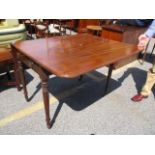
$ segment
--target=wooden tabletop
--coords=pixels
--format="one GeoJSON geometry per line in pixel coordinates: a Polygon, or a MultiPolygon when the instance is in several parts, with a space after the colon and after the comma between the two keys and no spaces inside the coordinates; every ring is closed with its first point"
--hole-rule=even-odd
{"type": "Polygon", "coordinates": [[[62,36],[43,39],[21,41],[13,45],[17,50],[31,59],[50,72],[60,77],[65,77],[70,78],[75,77],[88,72],[109,64],[114,63],[118,61],[131,56],[139,52],[136,46],[120,42],[104,39],[100,37],[93,36],[90,34],[80,34],[72,36],[62,36]]]}

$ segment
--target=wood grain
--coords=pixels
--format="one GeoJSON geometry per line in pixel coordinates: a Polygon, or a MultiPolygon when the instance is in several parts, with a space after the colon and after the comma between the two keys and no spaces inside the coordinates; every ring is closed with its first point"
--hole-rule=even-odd
{"type": "Polygon", "coordinates": [[[54,74],[60,77],[65,77],[69,78],[76,77],[80,75],[96,69],[101,67],[107,65],[114,63],[138,53],[139,51],[136,45],[133,45],[116,41],[106,39],[99,37],[93,36],[89,34],[79,34],[72,36],[65,36],[34,40],[24,41],[19,42],[14,45],[13,46],[26,56],[31,59],[45,69],[54,74]]]}

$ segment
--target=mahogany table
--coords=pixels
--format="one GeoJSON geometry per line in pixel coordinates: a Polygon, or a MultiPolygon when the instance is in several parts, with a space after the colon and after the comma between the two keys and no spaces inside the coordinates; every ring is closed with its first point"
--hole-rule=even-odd
{"type": "Polygon", "coordinates": [[[25,80],[23,74],[22,64],[25,64],[32,69],[37,72],[41,80],[42,90],[45,110],[47,127],[50,128],[51,126],[51,122],[49,108],[49,100],[48,83],[49,75],[54,74],[59,77],[72,78],[82,75],[88,72],[104,66],[109,65],[108,75],[105,90],[106,94],[111,76],[112,71],[115,63],[121,60],[131,56],[135,54],[139,53],[138,48],[134,45],[106,39],[88,34],[80,34],[72,36],[62,36],[42,39],[22,41],[15,43],[12,47],[12,52],[14,59],[16,63],[16,74],[18,74],[20,67],[21,79],[24,88],[25,98],[28,100],[27,92],[25,84],[25,80]]]}

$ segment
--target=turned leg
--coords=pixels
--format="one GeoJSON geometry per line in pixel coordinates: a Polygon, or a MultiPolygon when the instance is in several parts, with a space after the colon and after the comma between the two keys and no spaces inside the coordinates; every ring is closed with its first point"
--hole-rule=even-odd
{"type": "Polygon", "coordinates": [[[18,60],[17,56],[17,52],[15,48],[11,45],[11,49],[12,47],[11,51],[10,51],[13,57],[14,65],[14,73],[16,84],[17,90],[20,91],[21,90],[20,85],[19,72],[18,60]]]}
{"type": "Polygon", "coordinates": [[[18,63],[19,65],[20,77],[22,85],[23,86],[24,94],[26,101],[29,101],[28,96],[27,88],[26,87],[26,83],[24,71],[22,62],[20,60],[18,63]]]}
{"type": "Polygon", "coordinates": [[[48,84],[48,79],[44,80],[43,79],[41,83],[43,96],[44,104],[45,112],[46,120],[47,128],[50,129],[51,127],[50,110],[49,112],[49,99],[48,84]]]}
{"type": "Polygon", "coordinates": [[[19,67],[17,62],[16,60],[14,67],[14,73],[16,84],[17,90],[20,91],[21,89],[20,85],[19,72],[19,67]]]}

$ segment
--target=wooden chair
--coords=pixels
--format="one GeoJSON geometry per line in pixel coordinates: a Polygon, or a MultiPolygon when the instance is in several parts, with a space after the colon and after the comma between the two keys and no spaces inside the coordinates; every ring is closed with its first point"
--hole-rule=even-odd
{"type": "Polygon", "coordinates": [[[45,20],[40,20],[35,23],[36,31],[36,38],[43,38],[51,36],[55,36],[60,35],[60,31],[54,27],[55,26],[48,21],[47,20],[43,21],[45,20]]]}
{"type": "Polygon", "coordinates": [[[27,32],[27,37],[30,39],[35,39],[34,36],[36,33],[35,24],[36,20],[34,19],[25,19],[21,21],[24,25],[25,24],[27,32]]]}
{"type": "Polygon", "coordinates": [[[48,27],[48,22],[44,22],[41,20],[39,20],[35,22],[36,36],[36,38],[41,38],[48,37],[48,32],[49,34],[48,27]]]}
{"type": "Polygon", "coordinates": [[[61,28],[64,29],[64,35],[70,35],[71,35],[72,23],[72,19],[59,19],[60,25],[60,30],[61,28]],[[70,33],[68,34],[67,31],[68,29],[70,33]]]}
{"type": "Polygon", "coordinates": [[[50,24],[48,28],[49,32],[49,36],[60,36],[61,35],[61,31],[58,29],[56,29],[54,24],[50,24]]]}
{"type": "Polygon", "coordinates": [[[68,35],[67,32],[68,29],[70,31],[69,35],[71,35],[72,23],[72,19],[55,19],[53,22],[53,24],[54,28],[58,29],[60,32],[62,37],[62,35],[68,35]]]}

